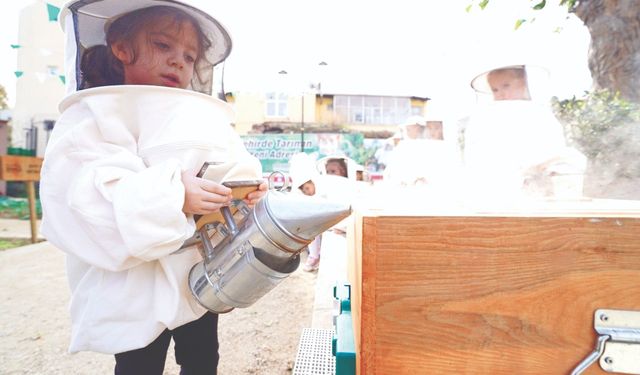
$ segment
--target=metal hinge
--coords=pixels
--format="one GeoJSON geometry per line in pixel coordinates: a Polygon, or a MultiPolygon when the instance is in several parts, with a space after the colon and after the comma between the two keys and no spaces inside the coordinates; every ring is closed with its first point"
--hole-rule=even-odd
{"type": "Polygon", "coordinates": [[[600,367],[605,371],[613,373],[640,375],[640,312],[624,310],[598,309],[594,315],[594,328],[599,335],[595,350],[573,370],[572,375],[578,375],[585,371],[589,366],[599,360],[600,367]]]}

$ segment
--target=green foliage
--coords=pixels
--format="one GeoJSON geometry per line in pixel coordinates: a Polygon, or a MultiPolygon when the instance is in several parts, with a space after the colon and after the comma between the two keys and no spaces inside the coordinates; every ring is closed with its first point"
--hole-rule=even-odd
{"type": "Polygon", "coordinates": [[[542,0],[537,4],[533,6],[534,11],[535,10],[539,10],[543,9],[546,5],[546,0],[542,0]]]}
{"type": "Polygon", "coordinates": [[[9,108],[8,107],[7,99],[7,94],[5,89],[1,84],[0,86],[0,110],[9,108]]]}
{"type": "MultiPolygon", "coordinates": [[[[567,7],[568,11],[573,11],[579,0],[560,0],[559,5],[567,7]]],[[[545,8],[547,1],[545,0],[540,0],[539,2],[532,6],[532,10],[541,10],[545,8]]],[[[477,4],[481,9],[485,9],[488,5],[490,0],[482,0],[477,4]]],[[[466,7],[466,12],[470,12],[476,0],[472,0],[471,4],[466,7]]]]}
{"type": "Polygon", "coordinates": [[[468,13],[469,13],[474,9],[472,8],[476,5],[482,10],[484,10],[487,6],[489,4],[489,0],[471,0],[471,2],[465,7],[465,11],[468,13]]]}
{"type": "MultiPolygon", "coordinates": [[[[25,198],[18,198],[6,196],[0,196],[0,218],[18,219],[27,220],[29,219],[29,211],[28,200],[25,198]]],[[[41,218],[42,212],[40,201],[38,198],[36,201],[36,213],[39,219],[41,218]]]]}
{"type": "Polygon", "coordinates": [[[0,250],[5,250],[18,247],[25,246],[31,243],[31,241],[26,239],[10,239],[0,238],[0,250]]]}
{"type": "Polygon", "coordinates": [[[607,90],[602,90],[589,93],[579,99],[575,97],[560,101],[554,98],[553,105],[557,116],[563,124],[568,141],[586,155],[592,163],[608,169],[616,177],[640,177],[640,150],[637,145],[640,144],[640,105],[622,99],[618,93],[613,93],[607,90]]]}
{"type": "MultiPolygon", "coordinates": [[[[465,9],[468,14],[472,11],[474,6],[477,5],[483,11],[489,4],[489,0],[470,0],[470,2],[465,9]],[[480,3],[476,2],[480,1],[480,3]]],[[[560,6],[565,6],[568,12],[574,12],[575,8],[578,4],[578,0],[560,0],[559,3],[560,6]]],[[[516,20],[514,26],[514,30],[518,30],[526,23],[533,23],[535,20],[535,16],[530,18],[521,18],[516,20]]],[[[546,8],[547,2],[546,0],[538,0],[535,4],[531,6],[532,11],[538,12],[543,10],[546,8]]],[[[562,31],[562,27],[557,27],[552,31],[558,33],[562,31]]],[[[531,2],[532,0],[528,0],[531,2]]]]}
{"type": "Polygon", "coordinates": [[[514,28],[515,30],[519,29],[521,25],[527,21],[524,19],[518,19],[515,24],[514,28]]]}
{"type": "Polygon", "coordinates": [[[365,147],[363,144],[356,148],[355,147],[354,152],[349,156],[355,161],[362,166],[366,166],[369,164],[376,162],[375,154],[378,148],[374,147],[365,147]]]}
{"type": "Polygon", "coordinates": [[[578,0],[561,0],[560,3],[561,6],[565,6],[567,7],[569,11],[573,11],[575,7],[577,4],[578,0]]]}
{"type": "Polygon", "coordinates": [[[358,136],[354,136],[349,138],[347,142],[343,143],[340,148],[345,151],[348,156],[359,164],[364,166],[373,160],[374,162],[375,160],[374,154],[378,148],[367,148],[364,144],[364,137],[359,133],[358,136]]]}

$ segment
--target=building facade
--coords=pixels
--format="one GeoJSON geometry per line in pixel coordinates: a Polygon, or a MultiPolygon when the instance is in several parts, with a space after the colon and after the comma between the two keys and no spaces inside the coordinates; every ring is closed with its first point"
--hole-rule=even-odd
{"type": "Polygon", "coordinates": [[[253,93],[233,92],[226,97],[236,110],[235,129],[241,134],[259,132],[264,124],[273,125],[269,128],[279,127],[285,132],[304,125],[305,130],[322,131],[322,128],[353,132],[377,133],[394,132],[399,124],[412,115],[425,115],[429,98],[413,96],[396,96],[361,94],[344,94],[332,93],[328,94],[308,93],[293,95],[281,92],[253,93]]]}
{"type": "MultiPolygon", "coordinates": [[[[64,57],[63,34],[57,20],[50,20],[48,5],[43,2],[35,2],[21,10],[19,22],[16,74],[17,76],[15,105],[12,111],[12,120],[11,145],[36,151],[37,156],[42,156],[50,132],[56,119],[59,117],[58,104],[65,94],[64,75],[64,57]]],[[[51,1],[52,4],[60,5],[61,1],[51,1]]]]}
{"type": "MultiPolygon", "coordinates": [[[[389,134],[395,131],[397,125],[411,115],[425,115],[428,98],[413,96],[393,96],[370,93],[357,93],[357,89],[352,93],[322,93],[311,90],[301,94],[274,91],[260,92],[246,92],[239,90],[227,94],[226,99],[235,109],[235,127],[238,133],[243,134],[260,132],[260,126],[269,125],[271,130],[290,132],[295,132],[304,126],[310,132],[336,131],[345,132],[361,132],[373,134],[389,134]]],[[[11,146],[35,150],[36,156],[43,156],[49,135],[59,115],[58,106],[65,94],[64,75],[64,35],[57,21],[50,18],[48,3],[36,2],[23,9],[20,15],[17,57],[17,69],[21,74],[17,81],[15,106],[12,110],[13,117],[12,122],[11,146]]],[[[52,0],[49,4],[61,6],[62,0],[52,0]]]]}

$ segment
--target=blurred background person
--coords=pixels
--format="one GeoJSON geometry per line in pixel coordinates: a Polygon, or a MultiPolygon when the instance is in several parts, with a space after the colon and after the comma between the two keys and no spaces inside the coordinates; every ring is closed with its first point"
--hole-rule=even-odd
{"type": "Polygon", "coordinates": [[[362,181],[363,179],[364,166],[360,165],[354,160],[344,155],[329,155],[319,159],[316,163],[316,168],[321,175],[327,175],[347,178],[349,181],[362,181]]]}
{"type": "Polygon", "coordinates": [[[420,172],[421,166],[418,162],[421,158],[425,145],[414,141],[418,140],[422,140],[426,139],[426,119],[421,116],[411,116],[398,125],[398,132],[401,136],[401,138],[388,158],[388,164],[383,173],[383,181],[387,184],[406,186],[426,183],[425,176],[420,172]]]}
{"type": "Polygon", "coordinates": [[[519,196],[549,197],[554,195],[553,176],[574,176],[576,190],[581,190],[582,177],[586,168],[586,158],[576,150],[566,146],[563,129],[551,110],[545,90],[545,83],[548,79],[548,72],[540,67],[524,65],[508,65],[489,70],[472,79],[471,86],[478,94],[478,106],[469,118],[465,134],[463,155],[466,174],[469,180],[467,185],[473,188],[473,193],[500,198],[519,196]]]}
{"type": "Polygon", "coordinates": [[[344,158],[331,158],[326,161],[325,168],[326,174],[344,177],[348,177],[347,166],[346,162],[344,158]]]}
{"type": "MultiPolygon", "coordinates": [[[[289,171],[292,183],[292,194],[304,194],[313,199],[323,199],[334,202],[343,202],[351,204],[356,196],[360,185],[357,179],[359,174],[362,175],[363,168],[353,160],[343,155],[331,155],[316,161],[315,154],[298,153],[292,156],[289,161],[289,171]]],[[[308,257],[302,269],[309,272],[318,270],[322,257],[321,253],[329,254],[326,252],[346,248],[345,241],[346,228],[350,217],[348,217],[315,239],[308,247],[308,257]]],[[[340,256],[346,257],[346,253],[341,252],[340,256]]]]}
{"type": "Polygon", "coordinates": [[[496,69],[488,72],[486,76],[487,82],[491,90],[493,98],[497,101],[506,100],[531,100],[527,80],[527,74],[524,66],[518,66],[514,67],[508,67],[496,69]]]}
{"type": "Polygon", "coordinates": [[[401,136],[400,132],[395,132],[392,136],[384,140],[382,146],[377,149],[374,156],[376,160],[378,166],[378,170],[384,171],[384,170],[389,163],[390,158],[394,149],[401,140],[401,136]]]}
{"type": "MultiPolygon", "coordinates": [[[[364,167],[352,159],[344,155],[330,155],[318,160],[316,164],[317,169],[321,176],[322,192],[328,199],[345,202],[351,204],[361,191],[367,188],[368,183],[364,182],[364,167]]],[[[333,232],[344,236],[349,217],[337,224],[332,229],[333,232]]]]}
{"type": "Polygon", "coordinates": [[[411,116],[399,125],[399,131],[401,135],[401,140],[426,139],[426,119],[421,116],[411,116]]]}
{"type": "Polygon", "coordinates": [[[389,158],[389,164],[385,170],[383,180],[386,184],[394,186],[424,186],[434,191],[438,189],[449,189],[456,184],[460,164],[455,142],[445,141],[444,132],[444,120],[441,113],[434,110],[426,117],[420,116],[412,116],[399,125],[399,131],[403,137],[393,151],[389,158]]]}
{"type": "MultiPolygon", "coordinates": [[[[300,152],[293,155],[289,161],[289,170],[293,191],[294,193],[298,192],[308,196],[315,196],[318,190],[317,186],[320,175],[317,171],[315,165],[315,156],[300,152]]],[[[312,272],[318,270],[320,264],[320,260],[322,237],[320,233],[308,246],[308,255],[302,269],[307,272],[312,272]]]]}

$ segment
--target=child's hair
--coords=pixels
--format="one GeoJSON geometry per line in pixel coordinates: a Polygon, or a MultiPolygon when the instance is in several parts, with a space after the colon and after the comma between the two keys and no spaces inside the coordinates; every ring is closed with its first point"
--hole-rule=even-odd
{"type": "Polygon", "coordinates": [[[212,45],[212,41],[205,35],[196,19],[183,11],[174,7],[166,6],[154,6],[133,11],[119,17],[109,24],[106,38],[107,44],[93,46],[83,51],[80,67],[82,74],[80,89],[84,89],[94,87],[124,84],[124,68],[122,62],[113,55],[111,48],[112,44],[121,41],[129,41],[133,55],[133,63],[137,58],[136,46],[132,42],[139,33],[144,31],[147,27],[159,19],[164,18],[170,19],[174,24],[179,26],[185,22],[190,22],[197,32],[199,48],[194,67],[193,80],[197,80],[198,86],[206,86],[205,77],[199,73],[204,69],[211,68],[212,64],[206,60],[206,52],[212,45]]]}

